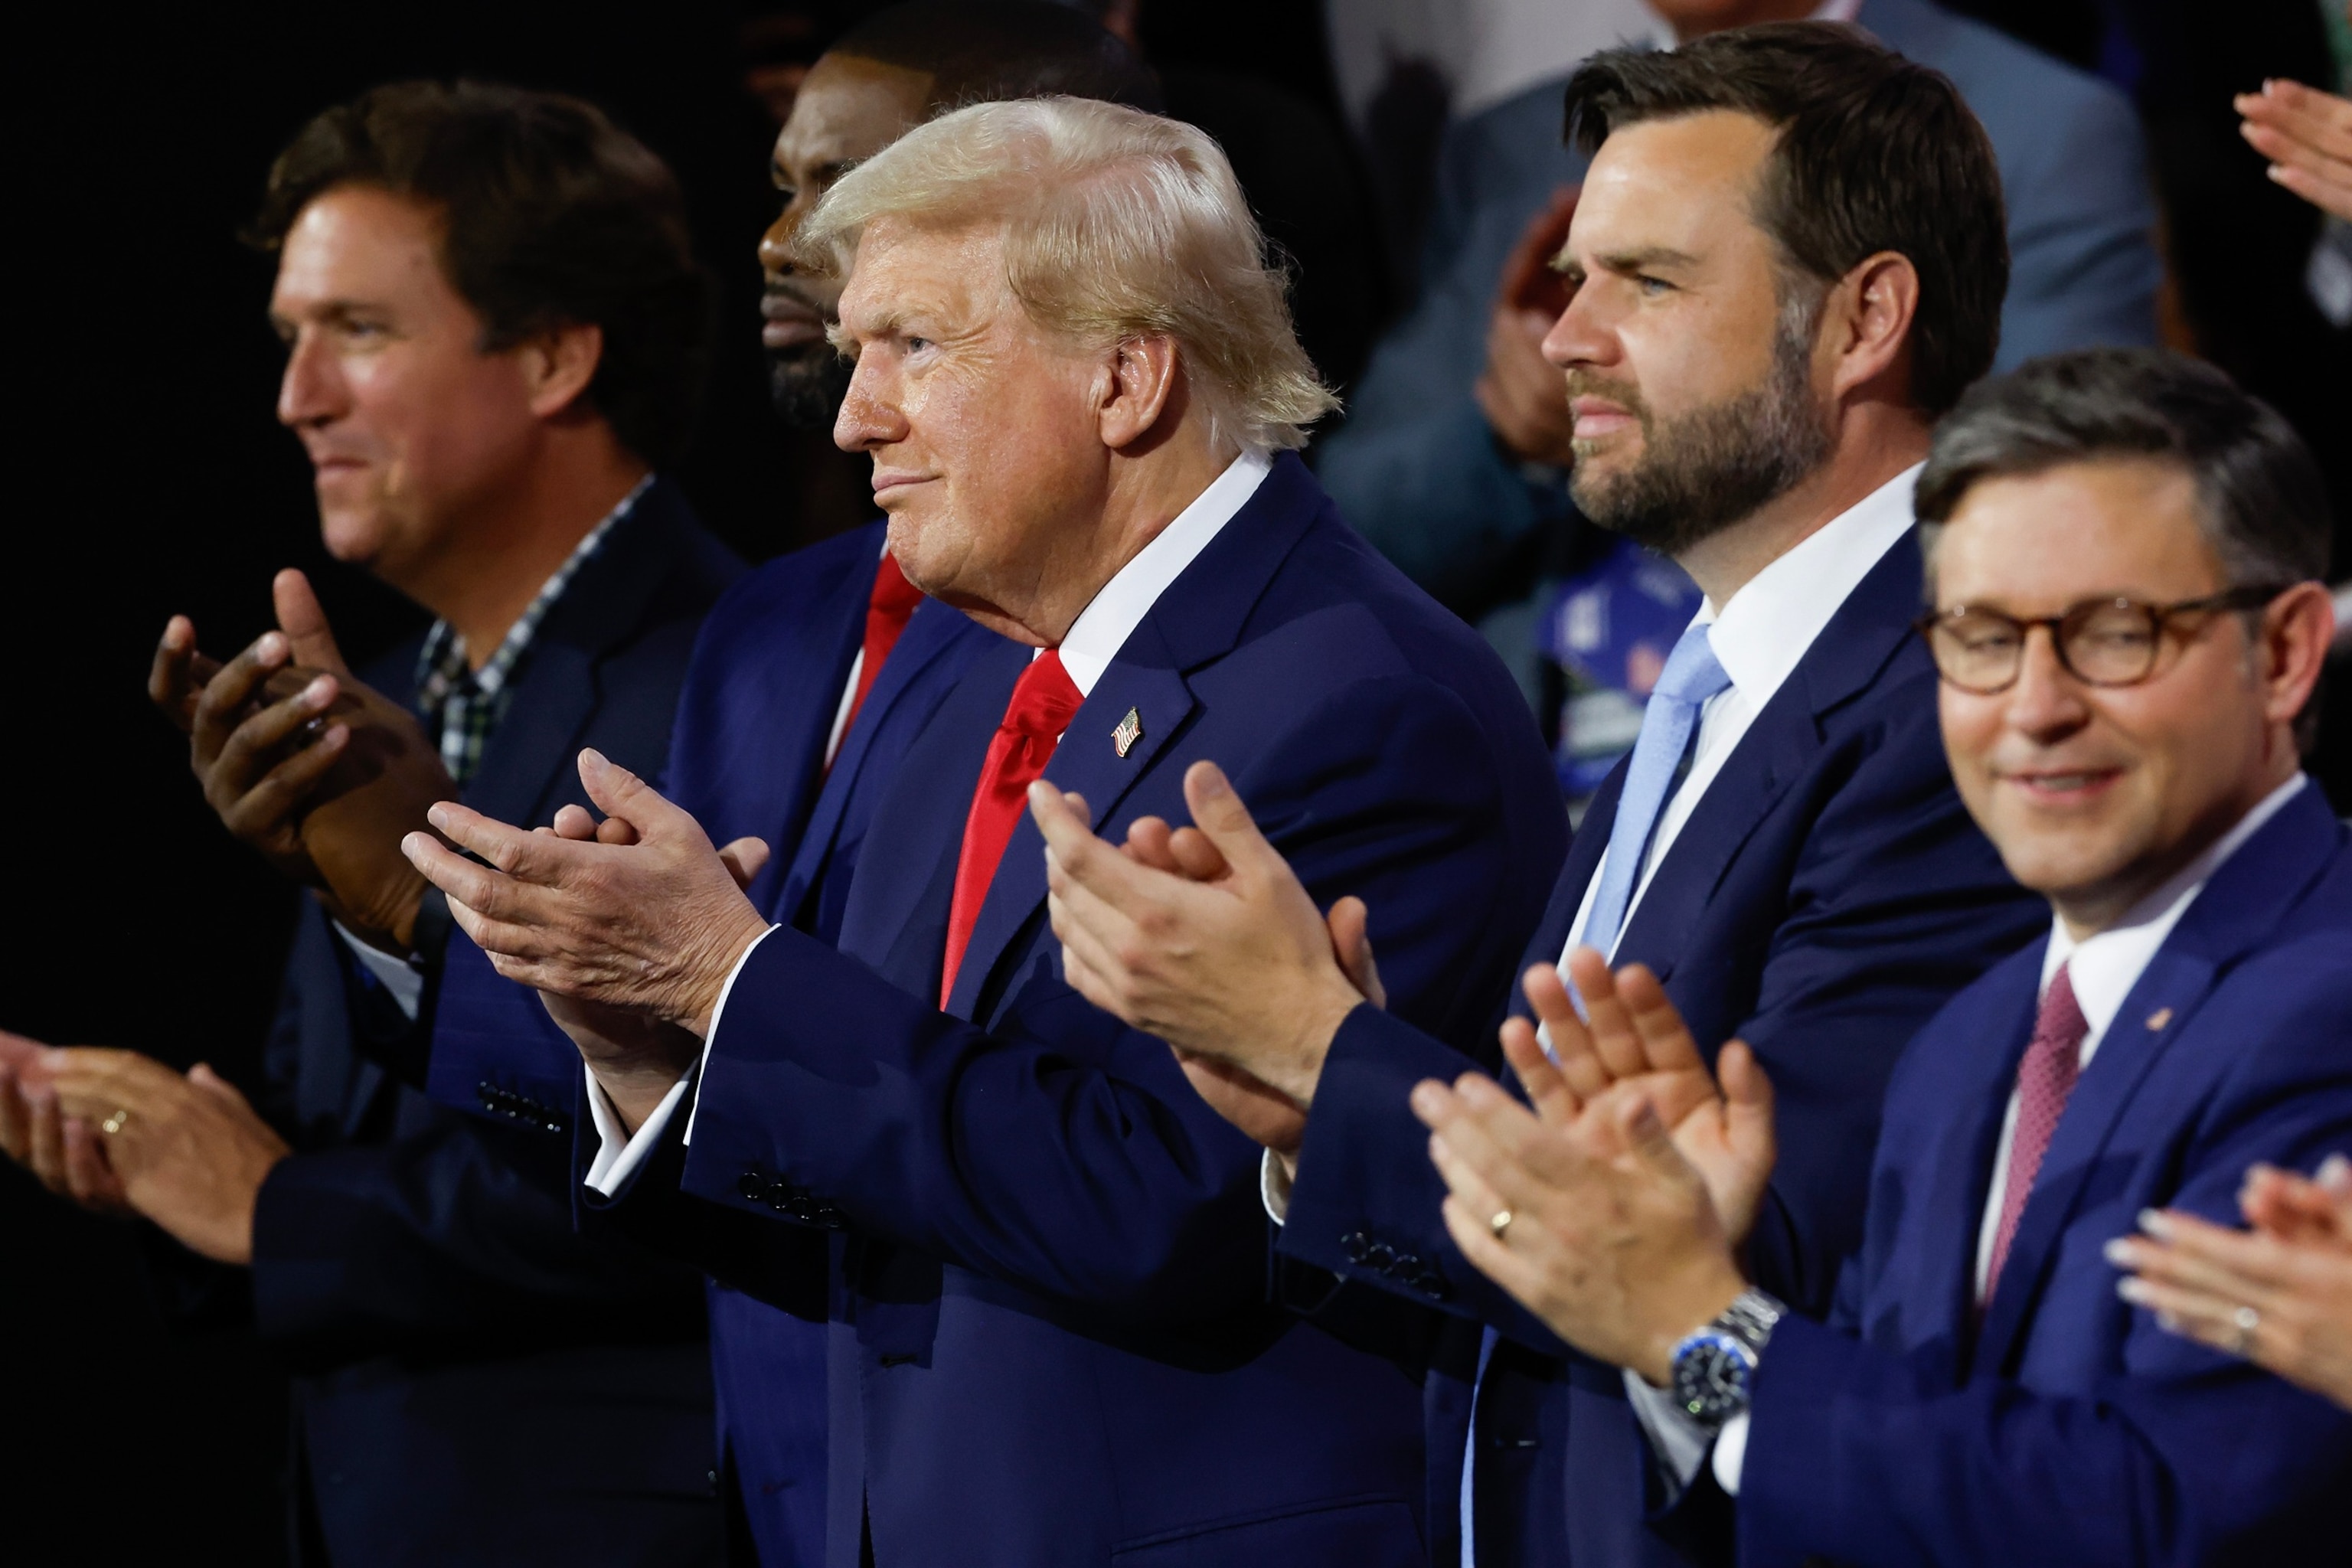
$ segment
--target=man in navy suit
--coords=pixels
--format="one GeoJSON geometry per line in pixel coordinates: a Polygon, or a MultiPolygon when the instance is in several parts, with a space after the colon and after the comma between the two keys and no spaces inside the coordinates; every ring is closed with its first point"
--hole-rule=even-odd
{"type": "MultiPolygon", "coordinates": [[[[1838,27],[1801,24],[1715,35],[1679,50],[1595,56],[1570,85],[1574,126],[1598,147],[1561,262],[1573,296],[1546,341],[1577,418],[1579,501],[1589,515],[1675,556],[1707,595],[1664,669],[1636,746],[1586,815],[1525,963],[1534,965],[1519,1009],[1559,994],[1553,968],[1577,944],[1655,969],[1708,1052],[1741,1035],[1780,1082],[1786,1150],[1750,1244],[1759,1279],[1806,1310],[1825,1310],[1837,1262],[1854,1244],[1880,1100],[1901,1039],[1985,967],[2030,938],[2039,918],[1960,805],[1932,722],[1933,667],[1912,632],[1921,565],[1909,495],[1932,422],[1990,363],[2004,272],[1999,180],[1980,130],[1948,82],[1838,27]]],[[[1109,850],[1045,801],[1060,881],[1054,912],[1084,994],[1304,1110],[1303,1127],[1257,1121],[1255,1100],[1207,1082],[1269,1146],[1268,1192],[1284,1254],[1485,1327],[1441,1346],[1430,1385],[1433,1509],[1446,1520],[1446,1561],[1643,1563],[1666,1551],[1641,1526],[1638,1430],[1620,1376],[1577,1357],[1459,1258],[1439,1219],[1442,1190],[1407,1100],[1414,1082],[1463,1070],[1459,1047],[1364,1001],[1336,963],[1285,934],[1310,917],[1289,871],[1230,801],[1194,800],[1200,830],[1137,858],[1225,876],[1205,887],[1109,850]]]]}
{"type": "Polygon", "coordinates": [[[399,838],[453,788],[485,809],[540,821],[577,795],[570,758],[583,743],[656,766],[698,621],[741,567],[655,469],[683,444],[701,374],[707,285],[688,249],[681,197],[666,168],[585,103],[499,87],[409,84],[375,90],[315,119],[278,160],[257,227],[278,255],[270,313],[289,351],[278,411],[312,458],[327,546],[436,613],[433,627],[355,679],[299,572],[276,583],[280,626],[221,668],[194,653],[194,627],[175,618],[157,655],[153,695],[191,734],[194,770],[226,826],[315,894],[304,904],[266,1058],[268,1121],[201,1066],[185,1078],[131,1052],[12,1050],[0,1121],[11,1150],[86,1202],[144,1214],[179,1244],[158,1246],[166,1278],[205,1297],[248,1296],[255,1330],[295,1368],[295,1548],[300,1560],[341,1564],[715,1563],[721,1519],[711,1497],[710,1382],[695,1276],[619,1239],[574,1237],[562,1112],[509,1096],[496,1125],[436,1107],[420,1091],[431,1028],[468,1005],[449,988],[447,913],[398,852],[399,838]]]}
{"type": "MultiPolygon", "coordinates": [[[[664,787],[719,840],[756,839],[770,855],[746,893],[772,920],[834,943],[872,812],[910,740],[992,635],[911,586],[887,552],[880,521],[766,563],[732,588],[705,620],[680,697],[664,787]]],[[[1154,108],[1157,86],[1124,46],[1085,17],[1041,0],[1017,5],[920,0],[882,11],[843,36],[811,69],[772,152],[783,207],[759,247],[767,279],[763,330],[776,413],[791,426],[832,428],[847,375],[829,341],[841,281],[794,260],[796,232],[837,177],[942,107],[1055,91],[1154,108]]],[[[822,1562],[826,1464],[823,1235],[811,1231],[771,1301],[714,1279],[708,1295],[722,1489],[738,1542],[762,1563],[822,1562]]],[[[498,976],[480,949],[460,941],[445,973],[427,1088],[446,1103],[496,1117],[530,1104],[572,1108],[582,1088],[581,1056],[532,992],[498,976]]],[[[583,1213],[591,1231],[619,1229],[657,1247],[671,1245],[673,1215],[641,1205],[609,1216],[583,1213]]]]}
{"type": "Polygon", "coordinates": [[[1567,1340],[1635,1373],[1665,1496],[1688,1510],[1731,1494],[1742,1563],[2263,1563],[2306,1560],[2337,1536],[2352,1414],[2245,1362],[2261,1313],[2242,1304],[2221,1348],[2167,1333],[2145,1281],[2122,1275],[2182,1215],[2232,1224],[2241,1185],[2257,1165],[2309,1171],[2352,1144],[2352,840],[2298,763],[2331,628],[2325,492],[2310,454],[2282,419],[2210,367],[2164,353],[2119,351],[2051,358],[1977,391],[1941,428],[1919,488],[1921,515],[1945,525],[1929,561],[1934,608],[1921,622],[1939,669],[1942,727],[1961,794],[2016,877],[2049,900],[2049,934],[1955,997],[1913,1041],[1891,1086],[1862,1242],[1826,1326],[1792,1315],[1742,1277],[1733,1249],[1772,1157],[1769,1089],[1750,1059],[1727,1050],[1722,1097],[1653,980],[1580,964],[1594,1031],[1557,1015],[1558,1069],[1522,1031],[1510,1046],[1540,1117],[1479,1080],[1415,1091],[1450,1188],[1445,1217],[1465,1252],[1567,1340]]]}
{"type": "Polygon", "coordinates": [[[578,1028],[605,1136],[588,1184],[625,1206],[665,1181],[703,1199],[713,1269],[756,1282],[797,1226],[834,1232],[830,1562],[881,1563],[1423,1560],[1419,1383],[1387,1354],[1304,1329],[1271,1300],[1255,1147],[1206,1109],[1164,1047],[1089,1007],[1058,974],[1024,786],[1041,774],[1087,795],[1106,826],[1174,809],[1186,764],[1214,752],[1318,887],[1373,889],[1399,1010],[1463,1043],[1482,1035],[1560,852],[1565,827],[1538,742],[1505,674],[1475,637],[1360,543],[1288,451],[1328,403],[1291,334],[1278,281],[1222,153],[1196,130],[1122,109],[1061,99],[977,106],[930,122],[842,178],[803,235],[852,266],[840,315],[858,361],[835,438],[871,456],[893,552],[911,580],[1010,639],[984,652],[908,750],[869,825],[835,951],[760,913],[691,818],[600,758],[583,760],[591,789],[634,845],[526,835],[452,806],[436,819],[487,867],[417,835],[409,847],[501,970],[582,1005],[634,1007],[703,1036],[705,1057],[663,1035],[625,1047],[578,1028]]]}
{"type": "MultiPolygon", "coordinates": [[[[1416,304],[1374,351],[1345,426],[1317,445],[1317,471],[1366,537],[1444,601],[1472,617],[1525,598],[1540,571],[1560,571],[1561,531],[1578,526],[1568,487],[1573,430],[1539,351],[1557,303],[1543,304],[1540,267],[1511,264],[1531,229],[1548,229],[1554,247],[1566,218],[1546,211],[1587,177],[1586,156],[1560,137],[1563,80],[1556,76],[1449,128],[1439,156],[1416,304]]],[[[2070,348],[2156,342],[2160,262],[2154,243],[2156,215],[2139,120],[2124,94],[1984,25],[1926,0],[1652,0],[1662,47],[1682,46],[1720,29],[1810,17],[1850,22],[1890,48],[1949,78],[1986,130],[2001,172],[2012,260],[1995,368],[2070,348]]]]}

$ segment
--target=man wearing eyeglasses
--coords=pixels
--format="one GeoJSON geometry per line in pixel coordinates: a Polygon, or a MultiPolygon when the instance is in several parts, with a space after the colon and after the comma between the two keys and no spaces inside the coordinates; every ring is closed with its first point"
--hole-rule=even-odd
{"type": "Polygon", "coordinates": [[[2185,1300],[2132,1276],[2165,1238],[2238,1220],[2240,1190],[2263,1166],[2306,1173],[2352,1146],[2352,840],[2298,762],[2332,628],[2325,496],[2313,458],[2281,418],[2207,365],[2153,351],[2110,351],[2046,359],[1972,395],[1941,428],[1917,489],[1920,517],[1945,525],[1928,557],[1934,609],[1921,623],[1941,677],[1940,723],[1959,793],[2017,879],[2049,900],[2049,934],[1958,994],[1911,1044],[1890,1088],[1861,1247],[1827,1326],[1782,1314],[1743,1277],[1736,1253],[1773,1156],[1769,1090],[1739,1052],[1722,1054],[1722,1094],[1653,979],[1579,963],[1591,1029],[1555,1015],[1556,1069],[1522,1031],[1506,1044],[1538,1111],[1475,1079],[1415,1091],[1450,1188],[1448,1221],[1468,1255],[1569,1342],[1641,1377],[1645,1426],[1685,1499],[1733,1496],[1741,1563],[2246,1563],[2303,1561],[2340,1532],[2342,1478],[2352,1473],[2352,1414],[2247,1362],[2264,1323],[2249,1281],[2190,1277],[2223,1296],[2184,1337],[2185,1300]],[[1498,1238],[1481,1221],[1498,1208],[1517,1216],[1498,1238]],[[1671,1134],[1653,1107],[1685,1108],[1671,1134]]]}

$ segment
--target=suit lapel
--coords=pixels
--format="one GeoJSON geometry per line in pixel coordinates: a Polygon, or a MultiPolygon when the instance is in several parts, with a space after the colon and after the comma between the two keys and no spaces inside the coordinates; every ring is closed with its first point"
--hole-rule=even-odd
{"type": "MultiPolygon", "coordinates": [[[[2301,793],[2218,868],[2128,993],[2067,1100],[2024,1210],[1985,1322],[1979,1363],[1989,1368],[2006,1368],[2043,1287],[2062,1237],[2126,1110],[2166,1050],[2181,1037],[2231,965],[2265,941],[2280,918],[2323,871],[2339,830],[2317,785],[2306,783],[2301,793]]],[[[2005,1106],[2010,1079],[1994,1090],[2005,1106]]]]}
{"type": "Polygon", "coordinates": [[[606,652],[634,634],[682,547],[677,502],[666,482],[657,481],[617,525],[593,557],[584,563],[532,637],[501,721],[488,741],[479,772],[463,794],[467,804],[499,820],[530,827],[551,794],[563,793],[562,776],[598,700],[597,664],[606,652]]]}
{"type": "MultiPolygon", "coordinates": [[[[772,911],[776,919],[789,919],[799,910],[824,867],[847,804],[872,753],[875,737],[884,718],[913,681],[949,649],[967,624],[960,613],[928,598],[914,612],[877,677],[856,720],[845,735],[829,774],[825,774],[814,806],[798,833],[793,856],[772,911]]],[[[830,688],[836,705],[848,671],[845,662],[830,688]]],[[[790,814],[780,825],[776,843],[792,842],[790,814]]],[[[812,772],[824,768],[821,750],[807,762],[812,772]]]]}
{"type": "MultiPolygon", "coordinates": [[[[1060,742],[1044,776],[1087,796],[1097,831],[1154,766],[1197,707],[1184,676],[1229,652],[1238,641],[1251,611],[1298,541],[1330,504],[1296,454],[1283,453],[1253,495],[1161,595],[1118,651],[1060,742]],[[1112,735],[1131,708],[1139,715],[1142,731],[1120,757],[1112,735]]],[[[961,965],[949,1012],[973,1018],[999,964],[1045,901],[1045,881],[1042,840],[1025,812],[1016,823],[961,965]]]]}

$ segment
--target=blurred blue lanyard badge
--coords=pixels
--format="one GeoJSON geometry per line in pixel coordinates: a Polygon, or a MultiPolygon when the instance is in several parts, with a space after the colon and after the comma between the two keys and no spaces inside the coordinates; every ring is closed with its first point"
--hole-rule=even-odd
{"type": "Polygon", "coordinates": [[[1555,759],[1564,792],[1575,806],[1590,799],[1614,766],[1634,746],[1646,700],[1668,655],[1700,607],[1703,595],[1675,563],[1621,538],[1594,565],[1560,584],[1538,623],[1538,645],[1568,678],[1555,759]]]}

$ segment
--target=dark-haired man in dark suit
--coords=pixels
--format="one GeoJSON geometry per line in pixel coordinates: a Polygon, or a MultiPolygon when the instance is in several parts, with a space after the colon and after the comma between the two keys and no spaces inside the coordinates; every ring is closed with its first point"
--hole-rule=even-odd
{"type": "Polygon", "coordinates": [[[584,103],[491,86],[382,88],[311,121],[278,161],[258,229],[279,260],[269,311],[289,349],[278,412],[311,457],[327,546],[436,613],[430,631],[354,678],[299,573],[277,580],[278,626],[222,668],[195,653],[194,627],[175,618],[156,654],[153,696],[191,735],[194,771],[226,826],[315,894],[304,906],[268,1053],[268,1120],[202,1066],[184,1077],[131,1051],[46,1051],[12,1037],[0,1058],[0,1141],[52,1184],[96,1206],[142,1214],[175,1240],[164,1271],[193,1292],[247,1292],[257,1331],[295,1366],[296,1553],[337,1565],[716,1563],[721,1519],[711,1494],[710,1393],[698,1280],[614,1238],[573,1236],[562,1111],[509,1097],[496,1126],[436,1107],[419,1090],[450,934],[446,910],[396,851],[429,802],[448,793],[537,821],[576,795],[570,757],[583,743],[658,766],[698,623],[740,568],[656,470],[683,443],[702,366],[708,299],[668,171],[584,103]]]}

